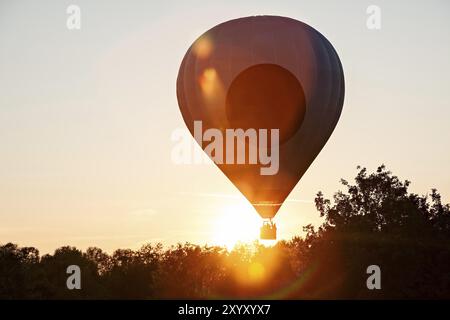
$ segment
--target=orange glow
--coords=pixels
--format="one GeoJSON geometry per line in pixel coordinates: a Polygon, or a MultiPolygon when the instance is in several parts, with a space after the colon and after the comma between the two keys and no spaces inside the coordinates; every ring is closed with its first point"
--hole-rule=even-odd
{"type": "Polygon", "coordinates": [[[264,248],[258,243],[254,242],[253,244],[239,245],[235,246],[229,257],[227,266],[232,271],[236,287],[239,288],[239,292],[243,294],[262,287],[276,285],[278,275],[283,266],[280,252],[275,248],[264,248]]]}
{"type": "Polygon", "coordinates": [[[215,69],[213,68],[208,68],[204,70],[202,77],[203,82],[210,83],[211,83],[217,80],[217,73],[215,69]]]}
{"type": "Polygon", "coordinates": [[[213,49],[213,45],[211,39],[208,37],[204,36],[194,43],[193,50],[196,56],[202,59],[209,57],[213,49]]]}
{"type": "Polygon", "coordinates": [[[221,96],[223,96],[223,87],[219,77],[215,69],[213,68],[206,68],[201,75],[199,79],[200,86],[203,93],[205,99],[209,100],[209,103],[214,104],[214,101],[219,101],[221,96]]]}
{"type": "Polygon", "coordinates": [[[210,96],[213,95],[215,89],[217,78],[217,74],[214,68],[207,68],[209,69],[205,69],[201,76],[199,80],[201,88],[203,92],[206,96],[210,96]]]}
{"type": "Polygon", "coordinates": [[[257,262],[252,262],[248,268],[248,274],[250,281],[254,282],[258,282],[264,279],[265,275],[265,268],[261,263],[257,262]]]}

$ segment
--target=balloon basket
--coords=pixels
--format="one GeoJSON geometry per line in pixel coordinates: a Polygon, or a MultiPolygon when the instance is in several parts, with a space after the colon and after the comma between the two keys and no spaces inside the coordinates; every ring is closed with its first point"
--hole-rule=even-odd
{"type": "Polygon", "coordinates": [[[277,232],[276,224],[275,224],[270,220],[268,221],[264,221],[262,226],[260,229],[260,239],[263,240],[276,240],[276,230],[277,232]]]}

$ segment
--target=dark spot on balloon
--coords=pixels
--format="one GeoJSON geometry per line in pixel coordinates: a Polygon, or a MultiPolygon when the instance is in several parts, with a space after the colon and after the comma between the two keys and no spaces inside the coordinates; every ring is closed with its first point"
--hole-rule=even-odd
{"type": "Polygon", "coordinates": [[[232,82],[228,90],[226,100],[226,114],[231,128],[240,128],[246,130],[250,128],[259,129],[280,129],[280,144],[290,139],[297,131],[300,127],[304,119],[306,108],[304,92],[300,83],[296,77],[288,70],[280,66],[273,64],[259,64],[250,67],[238,74],[232,82]]]}

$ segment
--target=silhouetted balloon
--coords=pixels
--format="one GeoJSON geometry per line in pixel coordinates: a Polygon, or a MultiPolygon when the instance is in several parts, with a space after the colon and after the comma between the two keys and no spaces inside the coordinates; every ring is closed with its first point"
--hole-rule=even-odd
{"type": "Polygon", "coordinates": [[[344,97],[344,77],[339,57],[328,40],[316,30],[306,24],[293,19],[275,16],[257,16],[237,19],[220,24],[209,30],[196,40],[184,56],[177,79],[177,95],[181,113],[190,132],[194,133],[194,121],[202,120],[204,130],[211,128],[226,129],[250,129],[280,129],[279,170],[276,175],[260,175],[261,164],[216,164],[252,204],[263,218],[273,218],[286,198],[318,154],[334,130],[341,113],[344,97]]]}

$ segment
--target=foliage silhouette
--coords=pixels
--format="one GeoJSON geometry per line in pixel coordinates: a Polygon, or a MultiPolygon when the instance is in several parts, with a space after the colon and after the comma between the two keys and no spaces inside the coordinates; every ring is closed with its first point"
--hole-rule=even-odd
{"type": "Polygon", "coordinates": [[[319,191],[315,200],[316,209],[325,220],[317,230],[311,225],[304,227],[305,237],[298,236],[288,241],[279,241],[274,247],[266,247],[256,242],[251,245],[240,244],[230,252],[220,247],[199,246],[187,243],[165,248],[160,244],[148,244],[136,251],[118,249],[111,256],[98,248],[89,248],[85,253],[72,247],[63,247],[56,250],[54,254],[40,257],[38,249],[8,243],[0,247],[0,299],[148,299],[171,298],[300,298],[316,299],[450,298],[450,206],[442,204],[440,196],[434,188],[429,196],[421,196],[408,192],[409,181],[401,181],[381,165],[374,173],[368,174],[366,168],[360,168],[353,185],[342,179],[346,192],[338,191],[331,202],[319,191]],[[66,267],[73,264],[80,266],[82,273],[82,290],[68,290],[66,286],[66,267]],[[368,290],[366,284],[367,277],[366,268],[373,264],[380,266],[382,274],[382,290],[368,290]]]}

